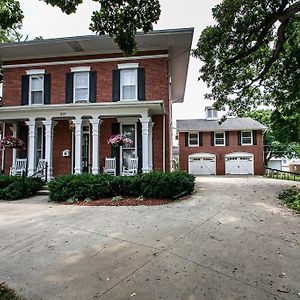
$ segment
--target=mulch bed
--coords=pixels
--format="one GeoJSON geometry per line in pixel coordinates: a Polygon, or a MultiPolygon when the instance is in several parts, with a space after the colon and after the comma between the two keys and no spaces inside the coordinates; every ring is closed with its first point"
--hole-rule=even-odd
{"type": "MultiPolygon", "coordinates": [[[[169,204],[175,201],[168,199],[164,199],[146,198],[143,200],[137,200],[136,198],[124,197],[123,200],[117,201],[112,201],[112,198],[105,198],[97,200],[93,200],[89,202],[79,201],[81,202],[76,202],[72,203],[64,202],[61,204],[67,205],[88,206],[138,206],[142,205],[147,206],[153,206],[169,204]]],[[[179,199],[180,201],[188,199],[191,196],[185,196],[179,199]]]]}

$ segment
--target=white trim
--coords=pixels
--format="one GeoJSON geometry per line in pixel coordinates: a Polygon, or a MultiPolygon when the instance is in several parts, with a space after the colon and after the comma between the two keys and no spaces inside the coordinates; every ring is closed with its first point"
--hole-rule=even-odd
{"type": "Polygon", "coordinates": [[[194,132],[189,132],[188,135],[188,147],[199,147],[199,132],[193,133],[194,132]],[[197,144],[190,144],[190,135],[192,134],[197,135],[197,144]]]}
{"type": "MultiPolygon", "coordinates": [[[[244,146],[249,146],[253,145],[253,131],[251,130],[243,130],[245,131],[241,131],[241,145],[244,146]],[[245,133],[246,131],[247,133],[250,132],[251,134],[250,139],[251,137],[251,142],[249,143],[243,143],[243,133],[245,133]]],[[[245,137],[248,138],[250,137],[245,137]]]]}
{"type": "Polygon", "coordinates": [[[29,75],[41,75],[45,74],[45,70],[43,69],[34,69],[30,70],[26,70],[26,74],[29,75]]]}
{"type": "Polygon", "coordinates": [[[239,157],[249,157],[254,158],[254,157],[253,153],[243,152],[233,152],[225,155],[225,160],[226,158],[239,157]]]}
{"type": "MultiPolygon", "coordinates": [[[[216,147],[221,146],[225,146],[226,144],[226,137],[225,132],[214,132],[214,146],[218,146],[216,147]],[[216,134],[220,134],[222,133],[223,135],[224,143],[222,144],[216,144],[216,138],[217,140],[216,135],[216,134]]],[[[222,138],[217,138],[220,139],[222,138]]]]}
{"type": "Polygon", "coordinates": [[[91,68],[90,66],[82,66],[80,67],[74,67],[70,68],[71,70],[71,72],[88,72],[92,69],[91,68]]]}
{"type": "Polygon", "coordinates": [[[212,158],[216,159],[216,154],[209,153],[205,152],[201,153],[194,153],[189,155],[189,158],[212,158]]]}
{"type": "Polygon", "coordinates": [[[29,78],[29,90],[28,101],[29,105],[39,105],[44,105],[44,80],[45,78],[43,74],[33,74],[35,75],[30,75],[29,78]],[[33,104],[32,101],[32,78],[36,76],[41,76],[42,78],[42,89],[40,90],[35,90],[38,91],[42,91],[42,103],[35,103],[33,104]]]}
{"type": "Polygon", "coordinates": [[[118,64],[118,69],[137,69],[139,67],[139,63],[126,63],[122,64],[118,64]]]}
{"type": "Polygon", "coordinates": [[[12,65],[3,65],[2,68],[5,69],[15,68],[24,67],[46,66],[57,65],[78,64],[88,63],[105,62],[125,61],[140,60],[151,59],[168,58],[168,54],[159,54],[157,55],[136,56],[128,57],[108,58],[96,59],[78,60],[49,62],[39,63],[16,64],[12,65]]]}

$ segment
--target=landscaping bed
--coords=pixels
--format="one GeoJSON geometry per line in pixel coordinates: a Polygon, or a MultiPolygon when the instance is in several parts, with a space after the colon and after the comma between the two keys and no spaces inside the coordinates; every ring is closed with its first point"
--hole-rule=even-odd
{"type": "Polygon", "coordinates": [[[14,290],[8,287],[3,283],[5,282],[0,283],[0,299],[3,300],[26,300],[26,299],[17,295],[14,290]]]}
{"type": "Polygon", "coordinates": [[[278,198],[282,200],[287,206],[288,207],[295,210],[298,213],[300,213],[300,189],[294,186],[283,190],[280,194],[279,192],[278,198]]]}
{"type": "Polygon", "coordinates": [[[5,176],[1,175],[0,178],[0,200],[16,200],[25,198],[34,195],[37,191],[41,189],[44,184],[44,183],[41,179],[37,178],[24,178],[17,176],[5,176]]]}
{"type": "Polygon", "coordinates": [[[182,197],[188,195],[194,190],[195,182],[195,177],[184,172],[174,172],[170,173],[156,172],[145,173],[137,176],[123,176],[97,175],[87,174],[63,176],[54,180],[49,183],[50,200],[58,202],[67,202],[73,204],[84,202],[80,205],[86,205],[94,200],[110,203],[109,205],[119,205],[125,201],[120,201],[122,197],[135,205],[141,205],[138,203],[142,201],[142,205],[146,205],[145,203],[155,203],[159,200],[167,201],[158,203],[169,203],[182,197]]]}

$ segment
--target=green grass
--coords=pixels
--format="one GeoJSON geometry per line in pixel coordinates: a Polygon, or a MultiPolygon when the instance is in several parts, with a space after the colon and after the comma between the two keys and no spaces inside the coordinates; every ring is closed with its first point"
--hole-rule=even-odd
{"type": "Polygon", "coordinates": [[[285,188],[280,194],[279,192],[278,198],[282,200],[289,208],[293,209],[298,213],[300,213],[300,189],[295,187],[285,188]]]}
{"type": "Polygon", "coordinates": [[[276,179],[287,180],[296,181],[300,181],[300,176],[294,175],[296,176],[292,175],[274,174],[273,176],[269,175],[265,175],[266,177],[276,179]]]}
{"type": "Polygon", "coordinates": [[[8,287],[3,283],[0,283],[0,300],[27,300],[23,297],[21,297],[16,294],[14,290],[8,287]]]}

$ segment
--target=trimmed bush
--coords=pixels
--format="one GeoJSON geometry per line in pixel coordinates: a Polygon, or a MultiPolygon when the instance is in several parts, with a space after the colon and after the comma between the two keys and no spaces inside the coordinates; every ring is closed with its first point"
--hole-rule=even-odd
{"type": "Polygon", "coordinates": [[[195,177],[186,173],[182,172],[165,173],[161,172],[151,172],[146,174],[142,174],[137,176],[117,176],[84,174],[78,175],[69,175],[60,177],[52,181],[48,184],[50,193],[50,199],[53,201],[66,201],[70,199],[77,199],[78,201],[82,201],[86,199],[97,199],[118,196],[129,196],[134,197],[143,196],[149,198],[174,198],[179,195],[191,193],[194,189],[194,183],[195,177]]]}
{"type": "Polygon", "coordinates": [[[34,195],[37,191],[41,189],[44,184],[44,183],[41,179],[37,178],[23,178],[15,176],[16,177],[10,176],[11,177],[5,176],[1,176],[0,179],[0,199],[3,200],[15,200],[25,198],[34,195]]]}
{"type": "Polygon", "coordinates": [[[299,213],[300,213],[300,189],[299,189],[295,187],[291,187],[291,188],[284,189],[280,194],[279,192],[278,198],[284,201],[288,207],[295,210],[299,213]]]}

